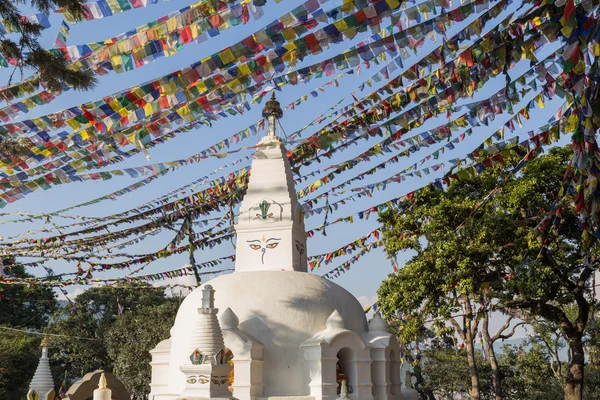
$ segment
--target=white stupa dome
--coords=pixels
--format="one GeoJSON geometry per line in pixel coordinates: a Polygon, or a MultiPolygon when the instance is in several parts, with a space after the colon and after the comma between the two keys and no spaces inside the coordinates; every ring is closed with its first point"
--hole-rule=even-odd
{"type": "MultiPolygon", "coordinates": [[[[227,308],[232,309],[239,320],[239,327],[265,345],[265,359],[269,360],[269,368],[264,368],[264,379],[265,387],[280,395],[304,393],[308,393],[308,377],[303,367],[303,357],[300,346],[305,341],[326,328],[326,321],[336,309],[345,323],[345,328],[360,335],[367,331],[367,322],[362,306],[354,296],[338,285],[319,276],[303,272],[287,271],[252,271],[250,272],[238,272],[218,277],[208,282],[215,289],[215,305],[219,310],[219,318],[227,308]],[[297,379],[305,374],[304,379],[297,379]]],[[[195,290],[185,298],[179,309],[175,323],[171,331],[172,344],[171,353],[171,364],[178,367],[171,369],[170,381],[183,382],[178,366],[187,360],[190,354],[190,343],[193,324],[197,317],[197,309],[201,303],[202,287],[195,290]]]]}
{"type": "Polygon", "coordinates": [[[341,385],[347,385],[352,400],[400,400],[399,348],[383,321],[375,321],[369,329],[363,308],[354,296],[338,285],[320,276],[307,272],[306,232],[302,208],[298,202],[285,146],[275,135],[275,119],[281,112],[277,100],[267,102],[264,114],[268,120],[268,133],[253,157],[252,171],[236,225],[236,257],[235,272],[215,278],[189,294],[181,304],[169,339],[162,342],[152,351],[151,400],[222,399],[231,395],[238,400],[329,400],[338,398],[341,385]],[[233,367],[223,364],[219,354],[231,357],[233,367]],[[222,396],[224,382],[231,382],[231,391],[222,396]]]}

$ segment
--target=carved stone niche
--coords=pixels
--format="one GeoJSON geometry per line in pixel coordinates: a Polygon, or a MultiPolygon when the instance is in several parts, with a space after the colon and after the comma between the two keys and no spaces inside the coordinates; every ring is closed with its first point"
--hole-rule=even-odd
{"type": "Polygon", "coordinates": [[[283,206],[277,202],[271,199],[263,199],[248,210],[248,222],[258,221],[273,222],[278,222],[283,220],[283,206]]]}

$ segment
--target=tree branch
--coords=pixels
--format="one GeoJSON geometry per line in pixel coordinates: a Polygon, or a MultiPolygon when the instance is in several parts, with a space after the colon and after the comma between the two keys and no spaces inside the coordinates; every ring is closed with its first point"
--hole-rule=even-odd
{"type": "Polygon", "coordinates": [[[516,329],[520,326],[525,325],[525,322],[523,321],[514,325],[509,335],[499,335],[499,337],[497,338],[504,340],[511,338],[515,333],[516,329]]]}
{"type": "Polygon", "coordinates": [[[507,319],[505,323],[494,336],[491,337],[492,342],[494,342],[499,339],[501,334],[510,327],[510,322],[511,324],[512,319],[514,319],[514,316],[510,315],[507,319]]]}
{"type": "Polygon", "coordinates": [[[547,303],[543,303],[533,300],[524,300],[522,301],[516,301],[507,303],[507,306],[511,308],[524,308],[529,309],[532,313],[540,316],[546,319],[546,320],[554,322],[561,326],[561,328],[565,334],[569,337],[577,334],[577,331],[563,310],[558,307],[547,303]]]}
{"type": "Polygon", "coordinates": [[[466,341],[465,336],[462,329],[454,317],[451,317],[450,316],[449,321],[455,329],[459,336],[463,341],[466,341]]]}
{"type": "Polygon", "coordinates": [[[547,248],[543,248],[542,253],[543,257],[549,262],[549,265],[553,270],[561,279],[563,284],[564,284],[571,290],[575,290],[578,286],[570,280],[569,276],[565,274],[558,264],[554,259],[548,252],[547,248]]]}

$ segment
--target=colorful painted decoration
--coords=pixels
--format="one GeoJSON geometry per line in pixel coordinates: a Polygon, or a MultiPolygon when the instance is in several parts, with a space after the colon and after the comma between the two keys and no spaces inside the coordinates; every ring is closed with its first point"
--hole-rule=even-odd
{"type": "Polygon", "coordinates": [[[259,204],[259,208],[261,212],[260,214],[256,214],[255,220],[256,219],[262,219],[264,220],[273,218],[273,213],[268,213],[269,208],[272,205],[265,200],[259,204]]]}
{"type": "Polygon", "coordinates": [[[193,366],[194,365],[199,365],[204,364],[206,357],[204,354],[197,349],[196,348],[190,356],[190,360],[193,366]]]}

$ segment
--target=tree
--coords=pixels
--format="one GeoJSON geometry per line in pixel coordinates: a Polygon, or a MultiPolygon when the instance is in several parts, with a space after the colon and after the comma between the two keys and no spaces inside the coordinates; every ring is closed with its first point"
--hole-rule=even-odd
{"type": "Polygon", "coordinates": [[[178,303],[174,298],[161,305],[157,306],[146,306],[120,316],[109,329],[105,339],[107,352],[113,364],[113,371],[123,383],[135,400],[147,399],[150,389],[149,384],[151,376],[151,369],[150,365],[151,359],[150,351],[161,341],[168,338],[170,329],[174,323],[178,307],[178,303]]]}
{"type": "Polygon", "coordinates": [[[540,399],[549,400],[560,400],[564,397],[561,392],[562,386],[562,380],[556,377],[551,367],[551,360],[545,350],[541,345],[537,344],[530,345],[526,343],[521,345],[513,346],[504,345],[499,358],[499,366],[505,376],[505,398],[511,400],[536,400],[540,399]]]}
{"type": "Polygon", "coordinates": [[[17,42],[7,37],[0,38],[0,53],[18,69],[33,68],[40,75],[40,81],[44,83],[49,90],[57,92],[62,90],[64,83],[76,89],[88,90],[96,83],[92,72],[88,70],[76,71],[70,68],[67,61],[60,51],[48,51],[41,46],[38,40],[44,28],[38,23],[32,22],[23,16],[18,8],[19,4],[29,4],[41,13],[48,15],[53,10],[57,8],[63,8],[77,19],[83,19],[86,11],[83,0],[0,0],[0,17],[5,25],[9,25],[18,36],[17,42]]]}
{"type": "MultiPolygon", "coordinates": [[[[503,396],[506,400],[560,400],[564,397],[561,392],[562,381],[555,376],[550,367],[550,358],[544,348],[540,344],[531,345],[527,342],[519,345],[504,345],[498,353],[498,367],[504,377],[505,385],[503,396]]],[[[433,341],[423,350],[422,365],[421,369],[427,386],[437,399],[444,399],[467,398],[470,390],[470,378],[468,367],[467,353],[464,349],[458,350],[447,342],[433,341]]],[[[485,363],[483,351],[477,350],[475,356],[478,365],[483,366],[479,369],[480,385],[480,395],[483,400],[492,399],[496,396],[493,384],[493,374],[489,364],[485,363]]],[[[593,399],[592,396],[585,399],[593,399]]]]}
{"type": "MultiPolygon", "coordinates": [[[[430,348],[424,352],[424,359],[422,369],[425,381],[430,389],[435,395],[437,399],[446,399],[467,398],[471,387],[471,379],[468,368],[468,364],[466,351],[455,352],[452,348],[445,348],[430,348]]],[[[486,382],[490,376],[488,370],[482,369],[480,372],[480,378],[482,382],[486,382]]],[[[480,395],[484,398],[488,392],[483,384],[480,395]]],[[[477,360],[483,364],[483,359],[480,354],[476,354],[477,360]]]]}
{"type": "MultiPolygon", "coordinates": [[[[489,276],[490,256],[506,245],[512,233],[511,228],[504,220],[512,217],[499,215],[489,219],[486,214],[480,214],[480,219],[484,219],[487,224],[471,223],[468,218],[476,203],[498,183],[498,177],[492,170],[472,179],[478,181],[451,185],[447,192],[430,191],[417,198],[406,213],[392,209],[382,213],[379,218],[386,228],[384,235],[388,255],[393,258],[401,251],[410,249],[417,253],[398,274],[391,276],[383,282],[378,292],[381,307],[387,314],[397,309],[408,315],[421,313],[424,317],[434,319],[440,331],[444,329],[446,321],[450,323],[456,334],[465,345],[471,382],[469,394],[472,399],[480,399],[479,374],[476,359],[475,345],[481,319],[487,316],[491,303],[488,288],[493,276],[489,276]],[[468,195],[477,197],[469,200],[468,195]],[[461,226],[461,234],[456,232],[461,226]]],[[[411,318],[411,323],[419,323],[419,319],[411,318]]],[[[502,264],[504,260],[498,259],[497,263],[502,264]]]]}
{"type": "MultiPolygon", "coordinates": [[[[126,315],[144,307],[157,307],[168,301],[164,294],[164,289],[146,286],[134,287],[112,287],[102,286],[88,289],[77,297],[72,303],[58,311],[48,328],[49,332],[68,336],[64,338],[58,337],[53,340],[55,348],[52,352],[54,363],[59,371],[67,371],[68,376],[71,381],[85,373],[98,369],[102,369],[113,372],[114,368],[114,360],[109,356],[107,348],[107,337],[112,325],[117,321],[119,314],[119,303],[126,315]],[[71,340],[70,336],[89,338],[89,340],[71,340]]],[[[137,355],[142,356],[142,352],[137,355]]]]}
{"type": "Polygon", "coordinates": [[[37,366],[39,358],[39,352],[40,338],[32,335],[27,335],[20,332],[13,332],[6,330],[1,330],[0,339],[0,399],[7,400],[21,400],[25,398],[28,390],[28,384],[32,377],[37,366]]]}
{"type": "Polygon", "coordinates": [[[589,280],[596,262],[582,245],[583,240],[575,209],[561,203],[563,180],[573,154],[569,148],[553,148],[549,154],[535,158],[531,152],[525,157],[531,160],[523,164],[524,149],[515,146],[494,157],[498,164],[476,175],[460,174],[460,180],[453,180],[446,191],[429,190],[416,198],[410,208],[403,211],[399,208],[383,212],[380,217],[386,228],[384,236],[388,256],[395,257],[400,251],[411,250],[415,253],[400,271],[384,281],[378,292],[381,308],[387,313],[399,310],[406,314],[421,312],[428,317],[449,321],[465,342],[472,379],[471,397],[477,399],[479,394],[473,339],[480,319],[494,307],[510,312],[519,308],[524,315],[534,315],[557,325],[567,340],[572,357],[567,368],[564,391],[566,400],[582,400],[584,365],[583,340],[588,320],[591,301],[589,280]],[[567,315],[567,308],[574,305],[577,311],[573,321],[567,315]],[[464,322],[462,327],[454,315],[459,315],[464,322]]]}
{"type": "MultiPolygon", "coordinates": [[[[58,304],[52,289],[35,286],[9,285],[0,284],[0,325],[7,325],[13,327],[36,329],[41,329],[46,326],[52,313],[56,310],[58,304]]],[[[4,267],[10,275],[19,278],[27,278],[32,276],[26,273],[22,266],[14,265],[11,259],[4,259],[4,267]]]]}
{"type": "MultiPolygon", "coordinates": [[[[63,55],[58,49],[47,50],[42,47],[38,40],[44,28],[40,24],[32,22],[23,16],[18,8],[20,4],[27,4],[28,0],[0,0],[0,18],[5,26],[9,25],[18,38],[14,39],[5,35],[0,36],[0,54],[15,67],[7,85],[10,85],[15,72],[20,70],[21,76],[26,68],[35,70],[39,77],[39,81],[44,84],[49,91],[59,92],[63,89],[63,85],[67,85],[77,90],[87,90],[93,88],[97,82],[91,70],[73,70],[63,55]]],[[[52,10],[58,7],[62,7],[78,19],[83,19],[85,11],[84,0],[32,0],[28,3],[42,13],[47,14],[52,10]]],[[[5,140],[0,142],[0,152],[7,156],[18,156],[26,154],[27,147],[18,140],[5,140]]],[[[8,100],[8,96],[4,95],[4,100],[8,100]]]]}
{"type": "MultiPolygon", "coordinates": [[[[26,394],[28,387],[28,381],[32,377],[38,363],[40,338],[20,332],[15,332],[8,329],[0,329],[0,398],[9,400],[16,399],[21,400],[26,394]]],[[[26,329],[43,330],[48,323],[51,316],[58,306],[54,293],[51,289],[34,286],[28,286],[0,284],[0,327],[26,329]]],[[[2,260],[3,267],[10,275],[21,278],[31,277],[22,266],[14,265],[14,258],[6,257],[2,260]]]]}

